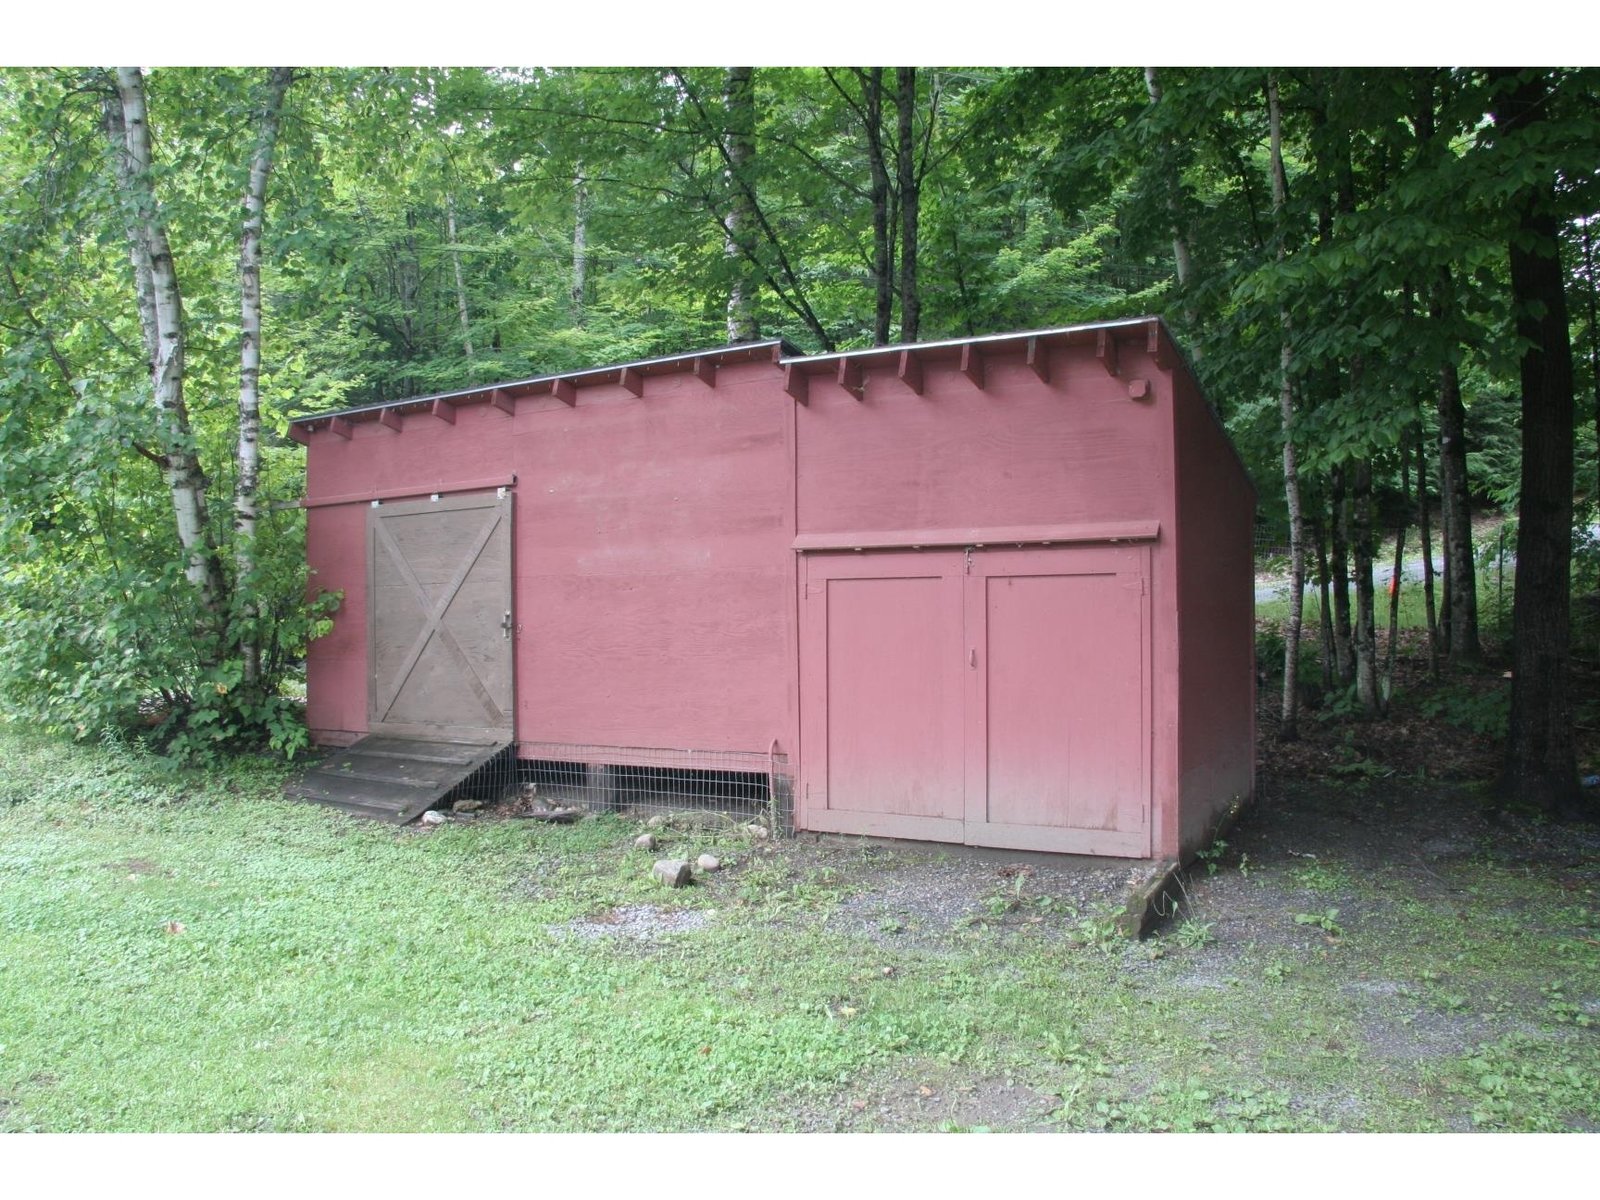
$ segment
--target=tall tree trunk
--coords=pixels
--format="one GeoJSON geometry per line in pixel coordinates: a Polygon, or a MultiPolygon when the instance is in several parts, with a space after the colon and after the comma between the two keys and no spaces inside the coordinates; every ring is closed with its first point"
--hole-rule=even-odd
{"type": "MultiPolygon", "coordinates": [[[[1592,231],[1593,215],[1586,215],[1580,222],[1587,304],[1589,352],[1593,392],[1593,421],[1595,425],[1597,484],[1600,484],[1600,328],[1597,324],[1597,295],[1592,231]]],[[[1600,504],[1600,486],[1596,486],[1595,501],[1600,504]]]]}
{"type": "Polygon", "coordinates": [[[916,67],[897,68],[897,166],[901,224],[899,281],[900,285],[901,341],[914,342],[918,339],[920,326],[920,298],[918,274],[921,175],[919,170],[914,118],[917,98],[916,67]]]}
{"type": "Polygon", "coordinates": [[[755,122],[754,67],[730,67],[724,78],[725,121],[724,152],[730,178],[729,205],[725,221],[724,256],[730,261],[732,274],[727,309],[727,335],[731,344],[756,340],[760,337],[755,308],[755,285],[751,275],[749,246],[757,221],[754,209],[755,122]]]}
{"type": "MultiPolygon", "coordinates": [[[[1181,214],[1179,174],[1175,166],[1164,168],[1167,193],[1165,202],[1171,221],[1175,276],[1181,294],[1192,279],[1192,257],[1181,214]]],[[[1158,75],[1158,68],[1145,66],[1144,71],[1148,94],[1153,105],[1160,104],[1163,94],[1158,75]]],[[[1171,156],[1170,139],[1164,139],[1163,155],[1171,156]]],[[[1194,312],[1186,308],[1185,321],[1193,324],[1194,312]]],[[[1275,90],[1277,80],[1273,79],[1269,85],[1275,90]]]]}
{"type": "MultiPolygon", "coordinates": [[[[1453,665],[1470,666],[1482,660],[1477,604],[1477,588],[1473,549],[1464,429],[1465,416],[1456,364],[1448,359],[1439,366],[1438,418],[1439,424],[1440,498],[1448,577],[1447,610],[1449,657],[1453,665]]],[[[1453,302],[1449,273],[1443,271],[1429,309],[1436,318],[1445,316],[1453,302]]]]}
{"type": "Polygon", "coordinates": [[[260,678],[261,644],[256,626],[260,608],[254,597],[253,578],[256,567],[255,545],[260,458],[260,394],[261,326],[260,247],[264,224],[267,188],[273,164],[284,98],[293,76],[291,67],[271,68],[256,128],[256,139],[244,199],[239,264],[241,308],[241,352],[234,513],[235,586],[243,597],[241,612],[243,627],[239,643],[243,661],[244,683],[254,686],[260,678]]]}
{"type": "Polygon", "coordinates": [[[873,226],[873,246],[872,269],[875,299],[873,336],[875,345],[888,344],[893,315],[894,283],[892,228],[890,216],[891,190],[883,132],[883,67],[875,67],[857,72],[862,88],[862,119],[865,126],[870,174],[870,192],[873,226]]]}
{"type": "Polygon", "coordinates": [[[146,354],[146,368],[153,374],[157,368],[160,355],[159,329],[155,305],[154,285],[150,261],[137,208],[131,201],[137,186],[131,177],[127,146],[127,133],[120,94],[107,98],[104,109],[105,129],[112,146],[119,193],[123,198],[122,208],[129,255],[134,274],[135,292],[141,334],[146,354]]]}
{"type": "MultiPolygon", "coordinates": [[[[1388,638],[1381,684],[1381,693],[1384,704],[1388,704],[1393,694],[1393,682],[1399,639],[1399,605],[1403,579],[1405,539],[1408,523],[1403,509],[1396,531],[1393,568],[1389,586],[1388,638]]],[[[1409,458],[1402,442],[1401,451],[1401,496],[1403,502],[1409,491],[1409,458]]]]}
{"type": "MultiPolygon", "coordinates": [[[[1518,335],[1525,345],[1521,361],[1522,464],[1513,612],[1513,674],[1509,738],[1500,794],[1555,814],[1578,810],[1583,803],[1577,782],[1576,755],[1569,690],[1570,572],[1572,519],[1574,390],[1570,336],[1552,179],[1526,184],[1514,202],[1516,230],[1510,239],[1509,261],[1518,335]]],[[[1509,87],[1494,110],[1497,129],[1513,137],[1542,121],[1550,92],[1543,72],[1496,70],[1490,78],[1509,87]]]]}
{"type": "Polygon", "coordinates": [[[1440,632],[1438,626],[1434,576],[1433,549],[1430,525],[1430,511],[1427,481],[1427,458],[1423,428],[1419,420],[1415,445],[1417,484],[1417,517],[1423,561],[1423,577],[1426,619],[1428,628],[1430,657],[1430,675],[1437,681],[1440,655],[1440,632]]]}
{"type": "Polygon", "coordinates": [[[578,326],[582,328],[587,295],[587,230],[588,200],[587,183],[584,169],[581,163],[576,167],[574,178],[574,211],[572,265],[572,278],[570,294],[572,320],[578,326]]]}
{"type": "Polygon", "coordinates": [[[1375,556],[1372,516],[1372,475],[1370,459],[1361,459],[1354,465],[1350,504],[1350,539],[1354,553],[1355,580],[1357,607],[1354,645],[1356,664],[1356,686],[1357,698],[1367,716],[1376,716],[1382,712],[1382,700],[1378,683],[1373,572],[1375,556]]]}
{"type": "Polygon", "coordinates": [[[153,319],[155,332],[145,331],[146,348],[154,347],[151,375],[159,442],[179,540],[186,557],[185,574],[198,593],[206,620],[216,623],[225,589],[213,535],[208,522],[205,478],[200,465],[184,399],[185,341],[181,292],[165,224],[158,209],[151,180],[152,144],[141,68],[118,67],[115,74],[124,138],[114,149],[118,179],[135,235],[134,253],[149,273],[150,299],[148,311],[141,302],[141,316],[153,319]]]}
{"type": "Polygon", "coordinates": [[[1348,518],[1349,505],[1344,466],[1335,466],[1331,472],[1331,569],[1333,589],[1333,605],[1335,664],[1340,686],[1347,687],[1354,681],[1355,669],[1349,589],[1350,568],[1349,563],[1348,518]]]}
{"type": "Polygon", "coordinates": [[[467,360],[470,365],[475,357],[471,333],[469,310],[455,216],[453,194],[446,193],[447,236],[450,246],[459,321],[461,325],[463,348],[467,360]]]}
{"type": "Polygon", "coordinates": [[[1335,685],[1335,661],[1336,657],[1332,611],[1330,607],[1329,567],[1326,523],[1318,520],[1316,532],[1318,559],[1319,617],[1321,672],[1322,689],[1325,694],[1333,692],[1335,685]]]}
{"type": "MultiPolygon", "coordinates": [[[[1291,571],[1290,616],[1286,633],[1280,735],[1283,740],[1293,740],[1298,734],[1298,654],[1303,622],[1305,579],[1304,526],[1295,450],[1295,396],[1292,374],[1293,360],[1291,320],[1287,307],[1280,308],[1280,393],[1279,398],[1284,486],[1290,529],[1291,571]]],[[[1281,113],[1276,76],[1269,76],[1266,87],[1269,113],[1271,169],[1278,263],[1282,263],[1287,255],[1284,213],[1287,202],[1287,183],[1282,154],[1281,113]]]]}

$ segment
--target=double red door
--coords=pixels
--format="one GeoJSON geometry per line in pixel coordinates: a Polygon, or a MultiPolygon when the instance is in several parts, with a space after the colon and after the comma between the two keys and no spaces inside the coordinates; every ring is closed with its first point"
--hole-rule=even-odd
{"type": "Polygon", "coordinates": [[[801,688],[804,822],[811,829],[1085,854],[1147,856],[1150,848],[1150,755],[1149,550],[1141,545],[811,554],[802,561],[801,688]]]}

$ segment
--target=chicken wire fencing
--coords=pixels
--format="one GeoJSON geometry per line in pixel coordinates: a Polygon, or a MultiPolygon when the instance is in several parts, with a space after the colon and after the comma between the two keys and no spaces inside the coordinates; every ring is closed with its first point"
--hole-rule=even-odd
{"type": "Polygon", "coordinates": [[[467,781],[450,799],[472,798],[524,816],[575,810],[584,813],[612,813],[639,818],[690,812],[723,815],[736,822],[759,824],[774,835],[793,832],[793,788],[786,755],[778,752],[703,751],[524,741],[508,749],[467,781]]]}

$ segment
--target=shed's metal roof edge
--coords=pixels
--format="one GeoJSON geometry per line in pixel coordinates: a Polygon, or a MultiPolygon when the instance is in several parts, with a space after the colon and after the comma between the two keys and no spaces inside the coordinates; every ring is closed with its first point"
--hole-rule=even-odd
{"type": "Polygon", "coordinates": [[[1066,326],[1008,332],[927,342],[895,343],[816,355],[799,354],[779,359],[779,365],[794,365],[831,362],[853,357],[863,357],[907,351],[920,351],[944,349],[975,345],[1013,343],[1030,338],[1054,336],[1105,329],[1140,327],[1162,319],[1158,316],[1148,315],[1088,322],[1066,326]]]}
{"type": "Polygon", "coordinates": [[[462,398],[499,390],[520,389],[564,379],[573,380],[628,369],[638,369],[740,352],[778,349],[780,355],[800,355],[799,349],[782,337],[752,342],[734,343],[708,349],[544,374],[521,379],[486,383],[451,391],[414,396],[342,409],[303,414],[289,419],[291,425],[371,413],[400,407],[462,398]]]}
{"type": "MultiPolygon", "coordinates": [[[[291,425],[376,413],[400,407],[465,398],[498,390],[523,389],[564,379],[575,380],[630,368],[638,369],[756,350],[778,349],[778,365],[822,364],[848,358],[881,355],[907,350],[927,351],[974,345],[1013,343],[1031,337],[1057,336],[1094,330],[1139,327],[1157,321],[1166,329],[1166,322],[1157,315],[1141,315],[1072,325],[925,342],[899,343],[808,356],[784,338],[730,344],[702,350],[550,373],[514,380],[486,383],[445,392],[426,394],[335,410],[303,414],[289,419],[291,425]]],[[[1167,339],[1178,346],[1167,328],[1167,339]]]]}

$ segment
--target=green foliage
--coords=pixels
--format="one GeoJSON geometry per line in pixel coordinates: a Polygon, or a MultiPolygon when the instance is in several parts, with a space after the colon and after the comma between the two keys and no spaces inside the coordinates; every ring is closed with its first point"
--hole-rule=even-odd
{"type": "Polygon", "coordinates": [[[115,739],[70,745],[0,724],[0,923],[8,932],[0,976],[0,1131],[701,1130],[908,1127],[1226,1130],[1442,1130],[1471,1113],[1482,1128],[1566,1129],[1595,1123],[1600,1050],[1593,1035],[1597,902],[1572,891],[1572,871],[1521,855],[1417,869],[1328,846],[1311,866],[1381,902],[1338,949],[1261,918],[1263,897],[1293,897],[1305,862],[1272,854],[1246,880],[1226,871],[1207,883],[1208,915],[1245,935],[1213,940],[1195,922],[1194,951],[1149,958],[1112,932],[1092,934],[1105,953],[1086,954],[1073,925],[939,926],[945,895],[892,938],[846,897],[897,894],[896,873],[926,869],[926,860],[790,841],[717,849],[731,866],[695,889],[663,894],[632,845],[637,827],[606,817],[560,827],[487,819],[426,832],[366,822],[281,798],[282,762],[227,754],[207,770],[177,769],[115,739]],[[649,941],[585,936],[618,908],[648,908],[661,922],[649,941]],[[1420,1010],[1430,1017],[1425,1043],[1410,1026],[1420,1010]]]}
{"type": "Polygon", "coordinates": [[[1342,936],[1344,931],[1337,921],[1340,909],[1331,907],[1318,912],[1300,912],[1293,915],[1294,924],[1312,926],[1335,938],[1342,936]]]}
{"type": "Polygon", "coordinates": [[[1460,1089],[1472,1100],[1471,1116],[1475,1127],[1533,1132],[1569,1131],[1573,1118],[1590,1123],[1600,1111],[1600,1083],[1578,1057],[1537,1037],[1522,1035],[1483,1045],[1462,1065],[1460,1089]]]}
{"type": "Polygon", "coordinates": [[[1489,687],[1485,681],[1476,683],[1465,682],[1441,686],[1419,701],[1418,707],[1424,715],[1441,718],[1455,726],[1483,737],[1503,738],[1507,731],[1510,708],[1510,689],[1496,681],[1489,687]]]}
{"type": "MultiPolygon", "coordinates": [[[[1557,178],[1577,346],[1592,347],[1593,214],[1597,71],[1551,68],[1548,119],[1510,136],[1484,119],[1498,99],[1488,73],[1470,68],[1160,68],[1156,101],[1141,70],[922,68],[914,74],[914,172],[919,183],[921,338],[934,339],[1156,311],[1173,324],[1260,486],[1264,516],[1283,523],[1278,375],[1287,328],[1302,480],[1313,509],[1325,508],[1329,470],[1371,460],[1379,506],[1397,500],[1399,448],[1417,433],[1429,440],[1440,366],[1457,365],[1465,401],[1472,491],[1481,501],[1515,503],[1520,465],[1516,342],[1506,255],[1518,187],[1557,178]],[[1281,91],[1287,203],[1275,213],[1268,179],[1266,83],[1281,91]],[[1181,241],[1191,265],[1180,287],[1174,262],[1181,241]]],[[[871,145],[895,146],[894,103],[871,128],[860,73],[840,68],[756,68],[753,162],[737,180],[725,157],[730,119],[723,68],[307,69],[298,72],[282,127],[264,240],[264,499],[295,498],[302,458],[283,436],[290,416],[720,343],[733,282],[752,285],[760,330],[812,349],[869,345],[875,336],[871,145]],[[742,253],[729,254],[724,219],[747,183],[758,220],[742,253]],[[573,244],[582,213],[586,277],[576,286],[573,244]]],[[[226,612],[197,615],[176,577],[171,512],[153,450],[148,380],[118,199],[102,126],[105,77],[95,70],[0,70],[0,552],[3,556],[0,707],[82,733],[180,709],[156,736],[186,754],[249,735],[292,747],[292,707],[275,701],[318,617],[301,611],[296,519],[265,518],[258,578],[234,581],[226,612]],[[251,600],[261,605],[272,676],[248,699],[229,682],[251,600]],[[207,618],[227,637],[195,639],[207,618]]],[[[185,294],[194,443],[209,480],[212,534],[227,562],[239,329],[236,218],[262,76],[260,69],[159,69],[148,74],[157,191],[185,294]]],[[[1577,587],[1600,591],[1600,550],[1578,546],[1577,587]]],[[[1258,667],[1276,675],[1283,646],[1269,631],[1258,640],[1258,667]]],[[[891,224],[904,211],[897,178],[888,199],[891,224]]],[[[891,267],[906,250],[895,228],[891,267]]]]}

